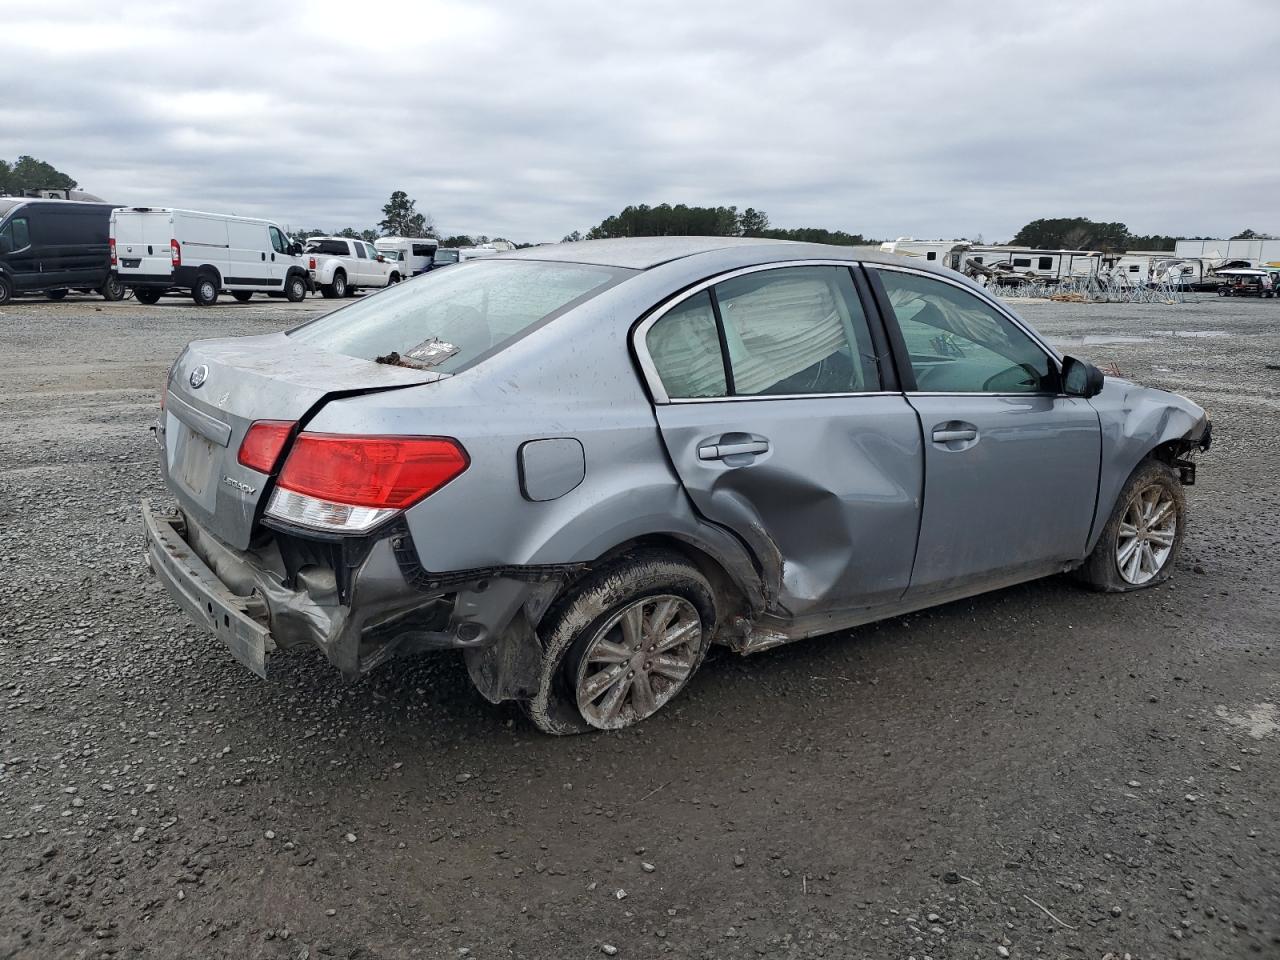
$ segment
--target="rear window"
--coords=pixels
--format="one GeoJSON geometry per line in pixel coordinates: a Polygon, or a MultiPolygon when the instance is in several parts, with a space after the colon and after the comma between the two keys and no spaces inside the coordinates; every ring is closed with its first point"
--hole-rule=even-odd
{"type": "Polygon", "coordinates": [[[300,341],[340,354],[449,373],[455,372],[509,345],[538,323],[593,296],[633,272],[619,268],[547,262],[483,260],[458,265],[455,269],[425,274],[411,282],[400,284],[288,332],[300,341]]]}
{"type": "Polygon", "coordinates": [[[312,240],[307,243],[306,251],[327,255],[348,256],[351,250],[345,241],[337,240],[312,240]]]}

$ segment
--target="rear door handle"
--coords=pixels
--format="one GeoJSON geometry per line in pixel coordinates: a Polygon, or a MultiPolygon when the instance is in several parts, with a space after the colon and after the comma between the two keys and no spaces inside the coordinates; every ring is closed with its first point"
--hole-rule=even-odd
{"type": "Polygon", "coordinates": [[[940,443],[951,441],[967,441],[976,440],[978,435],[976,428],[961,428],[959,429],[935,429],[932,434],[932,441],[940,443]]]}
{"type": "Polygon", "coordinates": [[[752,440],[705,444],[698,447],[698,458],[705,461],[710,460],[721,460],[731,456],[743,454],[760,454],[769,451],[769,442],[764,439],[754,439],[752,440]]]}

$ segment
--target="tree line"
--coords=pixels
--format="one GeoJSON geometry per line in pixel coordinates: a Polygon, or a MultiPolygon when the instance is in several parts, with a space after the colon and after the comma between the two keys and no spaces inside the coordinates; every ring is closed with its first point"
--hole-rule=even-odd
{"type": "Polygon", "coordinates": [[[576,230],[564,237],[564,242],[598,239],[653,236],[711,236],[754,237],[845,245],[866,245],[880,242],[857,234],[817,227],[773,228],[765,211],[750,207],[739,212],[737,206],[704,207],[664,203],[656,206],[630,205],[584,232],[576,230]]]}
{"type": "MultiPolygon", "coordinates": [[[[1105,253],[1122,253],[1132,250],[1160,252],[1175,250],[1176,241],[1188,238],[1179,236],[1133,234],[1123,222],[1096,222],[1084,217],[1036,219],[1022,227],[1011,241],[1012,245],[1046,249],[1070,249],[1099,250],[1105,253]]],[[[1271,235],[1248,228],[1234,235],[1231,239],[1273,239],[1271,235]]]]}

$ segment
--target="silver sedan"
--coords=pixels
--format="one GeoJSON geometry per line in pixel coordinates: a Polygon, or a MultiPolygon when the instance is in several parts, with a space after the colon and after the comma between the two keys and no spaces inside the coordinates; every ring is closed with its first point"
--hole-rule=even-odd
{"type": "Polygon", "coordinates": [[[1211,436],[1204,410],[1182,397],[1122,380],[1057,352],[1004,305],[959,275],[918,262],[835,247],[719,238],[658,238],[565,244],[505,253],[429,273],[278,335],[193,342],[171,368],[156,432],[161,467],[177,507],[144,507],[150,565],[180,604],[261,676],[276,648],[315,646],[351,678],[403,654],[437,648],[462,650],[471,680],[488,701],[520,701],[536,726],[550,734],[625,727],[651,716],[684,688],[714,641],[745,654],[1069,570],[1095,589],[1127,592],[1168,578],[1187,529],[1183,490],[1211,436]]]}

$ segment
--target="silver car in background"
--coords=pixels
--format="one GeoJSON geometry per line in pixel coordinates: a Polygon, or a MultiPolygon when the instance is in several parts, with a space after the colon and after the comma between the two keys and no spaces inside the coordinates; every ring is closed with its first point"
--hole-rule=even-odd
{"type": "Polygon", "coordinates": [[[402,653],[444,648],[463,651],[471,680],[488,701],[519,700],[539,729],[552,733],[619,728],[651,716],[686,685],[714,641],[745,654],[1072,569],[1098,590],[1127,591],[1167,579],[1186,531],[1183,485],[1194,481],[1194,454],[1211,440],[1205,411],[1180,396],[1136,385],[1059,354],[1000,302],[957,274],[907,260],[839,247],[723,238],[656,238],[565,244],[497,254],[424,275],[281,334],[193,342],[171,368],[156,433],[162,469],[177,510],[144,507],[149,564],[177,600],[259,675],[276,647],[317,646],[342,673],[354,678],[402,653]]]}

